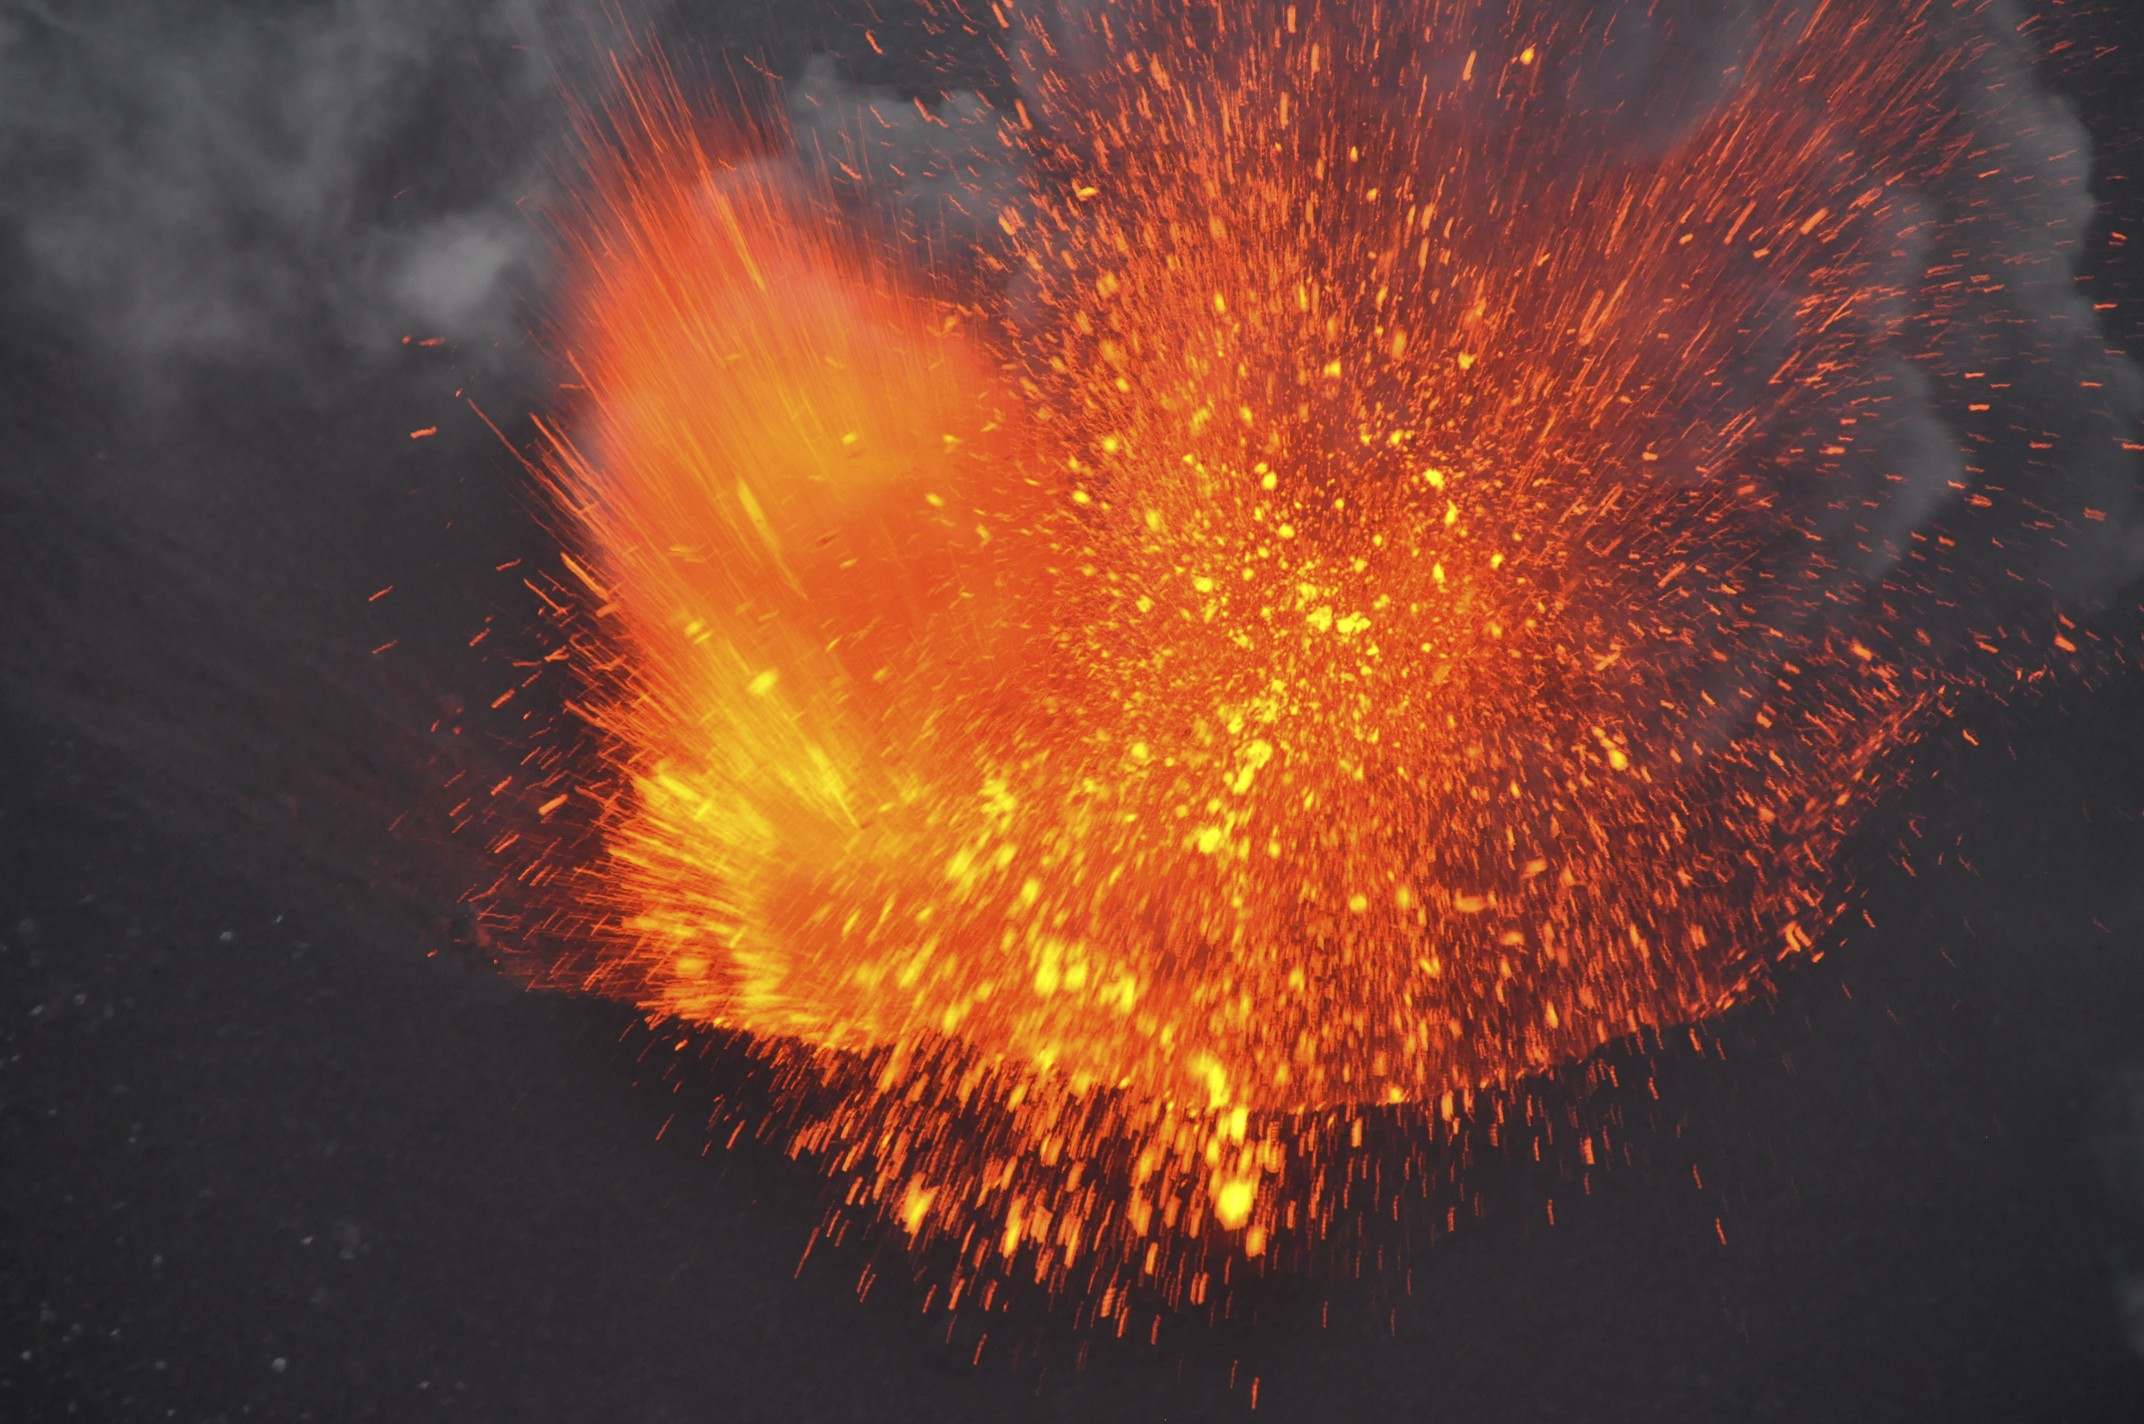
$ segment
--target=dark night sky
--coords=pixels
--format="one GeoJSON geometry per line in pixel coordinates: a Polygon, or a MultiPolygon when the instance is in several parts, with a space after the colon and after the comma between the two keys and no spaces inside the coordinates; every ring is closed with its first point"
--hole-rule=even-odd
{"type": "MultiPolygon", "coordinates": [[[[1264,1280],[1243,1292],[1229,1321],[1171,1320],[1158,1346],[1080,1337],[1042,1301],[1017,1299],[974,1365],[976,1322],[923,1317],[889,1241],[797,1256],[818,1213],[815,1176],[755,1149],[704,1155],[697,1134],[656,1130],[724,1086],[720,1065],[666,1078],[622,1008],[515,992],[441,947],[478,864],[422,813],[445,750],[432,725],[494,677],[462,644],[490,615],[508,643],[526,600],[492,565],[538,548],[507,454],[449,393],[464,385],[502,414],[537,398],[517,292],[538,281],[510,213],[544,178],[523,134],[553,92],[508,23],[539,0],[436,13],[386,0],[331,13],[393,17],[382,29],[201,13],[101,28],[61,4],[0,11],[0,170],[0,609],[0,1347],[0,1417],[31,1419],[1192,1419],[1240,1416],[1255,1373],[1263,1418],[2135,1421],[2144,1415],[2144,1307],[2125,1325],[2116,1289],[2124,1253],[2144,1280],[2144,1085],[2144,1010],[2144,675],[2118,675],[1970,715],[1982,746],[1937,738],[1909,791],[1874,816],[1849,865],[1871,920],[1716,1025],[1717,1052],[1626,1044],[1607,1052],[1661,1100],[1567,1096],[1580,1113],[1624,1112],[1631,1155],[1577,1199],[1554,1165],[1482,1161],[1480,1218],[1435,1246],[1397,1246],[1381,1279],[1264,1280]],[[457,339],[438,350],[401,347],[393,333],[427,319],[457,339]],[[854,1284],[877,1252],[881,1281],[861,1303],[854,1284]],[[333,74],[347,87],[316,93],[291,77],[333,74]]],[[[2144,158],[2132,95],[2144,92],[2144,32],[2126,50],[2060,72],[2094,134],[2107,227],[2144,235],[2144,193],[2104,178],[2144,158]]],[[[702,47],[808,48],[771,1],[672,20],[702,47]]],[[[2144,236],[2094,274],[2128,303],[2112,336],[2144,352],[2144,236]]],[[[2134,587],[2101,623],[2137,643],[2134,587]]]]}

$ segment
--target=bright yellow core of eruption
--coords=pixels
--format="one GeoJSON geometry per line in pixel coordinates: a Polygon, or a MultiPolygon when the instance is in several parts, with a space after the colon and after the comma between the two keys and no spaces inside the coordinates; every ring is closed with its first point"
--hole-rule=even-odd
{"type": "MultiPolygon", "coordinates": [[[[604,851],[575,892],[581,930],[602,943],[583,982],[668,1015],[746,1030],[789,1053],[878,1054],[877,1092],[837,1113],[823,1140],[872,1152],[882,1207],[917,1231],[988,1212],[993,1239],[1074,1254],[1097,1237],[1220,1221],[1257,1253],[1313,1188],[1287,1179],[1273,1114],[1408,1100],[1444,1109],[1482,1085],[1579,1057],[1610,1037],[1711,1012],[1829,919],[1828,860],[1918,699],[1877,661],[1808,638],[1785,666],[1738,582],[1782,519],[1731,472],[1741,427],[1679,425],[1710,477],[1656,464],[1652,438],[1710,382],[1757,274],[1717,237],[1760,197],[1791,254],[1808,172],[1748,170],[1750,116],[1729,105],[1663,169],[1578,179],[1548,218],[1503,208],[1480,173],[1421,154],[1433,130],[1347,125],[1330,56],[1277,32],[1230,87],[1198,95],[1151,62],[1084,139],[1082,176],[1004,213],[1003,299],[983,309],[938,300],[795,180],[708,139],[659,85],[640,92],[579,230],[582,283],[567,340],[586,387],[585,411],[545,459],[586,603],[571,642],[617,774],[596,784],[604,851]],[[967,1167],[944,1104],[983,1104],[1011,1124],[967,1167]]],[[[1771,117],[1825,135],[1841,107],[1771,117]]]]}

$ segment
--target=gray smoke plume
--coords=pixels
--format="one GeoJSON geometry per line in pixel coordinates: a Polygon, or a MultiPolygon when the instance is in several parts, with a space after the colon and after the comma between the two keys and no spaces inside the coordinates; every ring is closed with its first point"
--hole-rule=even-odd
{"type": "Polygon", "coordinates": [[[485,674],[430,650],[470,636],[487,608],[463,570],[503,562],[522,533],[508,461],[452,393],[479,379],[505,404],[542,374],[525,333],[548,241],[535,213],[553,179],[566,90],[593,94],[612,29],[600,14],[546,0],[350,0],[196,7],[149,0],[13,0],[0,5],[0,384],[15,439],[0,491],[1,582],[18,630],[0,651],[0,684],[17,705],[139,769],[136,814],[194,827],[264,821],[327,856],[359,862],[426,789],[424,730],[453,709],[455,677],[483,686],[485,674]],[[366,603],[392,583],[409,604],[366,603]]]}
{"type": "Polygon", "coordinates": [[[553,0],[489,0],[476,6],[385,0],[205,10],[141,0],[91,6],[24,0],[0,34],[0,170],[0,211],[36,275],[29,293],[140,373],[177,358],[241,367],[330,342],[357,356],[383,355],[409,333],[481,348],[518,339],[509,279],[539,265],[538,233],[521,208],[546,182],[537,136],[557,130],[559,91],[587,70],[595,33],[583,22],[576,49],[557,42],[574,32],[553,0]]]}

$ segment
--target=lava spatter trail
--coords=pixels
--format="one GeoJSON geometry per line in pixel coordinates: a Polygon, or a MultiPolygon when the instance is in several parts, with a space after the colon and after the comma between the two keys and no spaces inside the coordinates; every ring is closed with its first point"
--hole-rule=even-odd
{"type": "Polygon", "coordinates": [[[1972,117],[1984,29],[1936,8],[1846,1],[1772,6],[1699,114],[1665,137],[1587,133],[1581,79],[1614,14],[1425,1],[1351,7],[1104,5],[1046,25],[1002,1],[981,17],[1028,97],[985,115],[973,143],[1024,156],[1025,190],[967,195],[996,209],[982,276],[947,277],[841,205],[767,132],[711,122],[652,64],[591,125],[584,200],[564,223],[576,278],[560,340],[582,388],[533,457],[566,550],[542,594],[595,756],[561,738],[532,752],[487,909],[546,957],[537,982],[626,998],[653,1014],[743,1031],[792,1089],[775,1131],[850,1180],[849,1197],[958,1255],[945,1301],[1010,1268],[1109,1303],[1142,1274],[1175,1299],[1203,1298],[1213,1266],[1316,1240],[1369,1198],[1346,1164],[1370,1104],[1453,1118],[1481,1091],[1729,1005],[1841,913],[1840,843],[1900,770],[1900,750],[1966,687],[2027,676],[2076,633],[2025,569],[2101,518],[2043,453],[2029,518],[2000,522],[1929,395],[2032,337],[1962,325],[1978,276],[1950,253],[2004,214],[1922,197],[1962,167],[1998,165],[1972,117]]]}

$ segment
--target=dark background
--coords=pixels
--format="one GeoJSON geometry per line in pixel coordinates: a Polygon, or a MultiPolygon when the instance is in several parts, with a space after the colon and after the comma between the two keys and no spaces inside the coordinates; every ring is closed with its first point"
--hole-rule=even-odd
{"type": "MultiPolygon", "coordinates": [[[[272,346],[141,368],[49,298],[18,226],[0,230],[8,281],[0,314],[0,669],[0,1417],[221,1419],[1198,1418],[1241,1415],[1255,1374],[1261,1417],[1654,1420],[2144,1420],[2144,1365],[2116,1294],[2125,1256],[2144,1270],[2144,1086],[2144,787],[2144,677],[2115,669],[2007,703],[1977,702],[1924,746],[1914,786],[1875,817],[1847,866],[1868,915],[1761,1001],[1719,1019],[1703,1054],[1671,1041],[1610,1049],[1626,1085],[1657,1080],[1659,1102],[1547,1084],[1538,1096],[1618,1118],[1631,1151],[1578,1196],[1558,1164],[1484,1163],[1478,1217],[1366,1284],[1341,1276],[1254,1282],[1229,1320],[1170,1319],[1157,1345],[1088,1338],[1039,1298],[987,1323],[922,1316],[894,1244],[874,1237],[797,1262],[819,1210],[817,1177],[754,1148],[705,1155],[694,1122],[723,1071],[676,1074],[617,1006],[515,993],[454,948],[453,902],[484,870],[426,809],[448,769],[508,755],[514,721],[467,712],[505,685],[527,595],[493,564],[539,550],[507,455],[451,393],[463,386],[503,413],[540,400],[541,382],[471,344],[373,353],[333,319],[293,321],[272,346]],[[463,647],[490,617],[503,655],[463,647]]],[[[2134,150],[2144,69],[2125,49],[2093,61],[2075,91],[2098,146],[2105,229],[2144,234],[2144,200],[2115,177],[2134,150]]],[[[380,203],[453,192],[505,139],[480,127],[438,132],[417,114],[402,151],[356,184],[380,203]]],[[[2091,270],[2125,305],[2111,334],[2137,352],[2138,240],[2091,270]]],[[[2093,626],[2137,646],[2134,590],[2093,626]]]]}

